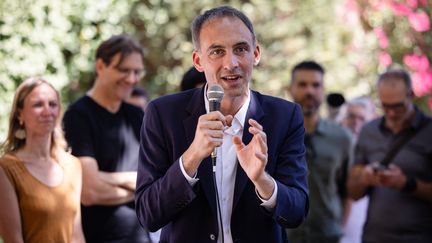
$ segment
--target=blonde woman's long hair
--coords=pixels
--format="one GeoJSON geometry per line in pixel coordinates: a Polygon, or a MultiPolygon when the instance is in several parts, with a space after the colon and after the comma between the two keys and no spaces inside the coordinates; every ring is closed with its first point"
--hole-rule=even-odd
{"type": "MultiPolygon", "coordinates": [[[[6,141],[2,144],[1,149],[2,154],[13,153],[20,149],[25,145],[26,139],[19,139],[15,137],[15,132],[19,129],[23,129],[20,124],[19,115],[23,108],[25,98],[37,87],[43,84],[50,86],[56,93],[59,105],[59,115],[61,113],[61,102],[59,93],[49,82],[44,79],[40,77],[32,77],[23,81],[18,87],[15,93],[10,114],[9,121],[9,127],[7,136],[6,141]]],[[[63,132],[61,126],[61,121],[60,115],[57,118],[55,127],[51,135],[51,156],[56,159],[59,159],[60,154],[66,150],[67,144],[64,138],[63,132]]]]}

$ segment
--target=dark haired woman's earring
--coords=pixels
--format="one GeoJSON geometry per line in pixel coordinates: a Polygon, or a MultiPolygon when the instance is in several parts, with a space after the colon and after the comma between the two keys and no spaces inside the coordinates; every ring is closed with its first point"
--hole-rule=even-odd
{"type": "Polygon", "coordinates": [[[14,134],[15,138],[22,140],[24,140],[26,137],[26,133],[23,127],[23,123],[22,121],[18,122],[20,123],[20,128],[16,130],[14,134]]]}

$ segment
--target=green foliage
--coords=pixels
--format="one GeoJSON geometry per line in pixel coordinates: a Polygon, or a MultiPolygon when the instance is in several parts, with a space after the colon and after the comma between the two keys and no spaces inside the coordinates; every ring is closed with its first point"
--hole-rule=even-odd
{"type": "Polygon", "coordinates": [[[0,112],[1,116],[0,123],[0,137],[4,137],[7,117],[12,101],[14,91],[21,81],[30,76],[44,76],[57,88],[61,90],[66,103],[80,95],[89,87],[92,78],[93,58],[94,50],[101,41],[114,34],[123,32],[126,26],[124,16],[127,16],[132,1],[92,1],[80,0],[68,1],[42,0],[33,1],[29,0],[2,0],[0,11],[0,95],[0,112]]]}
{"type": "Polygon", "coordinates": [[[326,86],[329,91],[343,91],[349,96],[371,93],[370,82],[374,80],[376,73],[376,61],[372,54],[376,51],[376,41],[374,36],[363,31],[360,25],[346,25],[341,15],[342,0],[255,0],[211,1],[173,0],[169,1],[157,0],[108,0],[98,1],[76,0],[63,1],[47,0],[2,0],[0,4],[0,72],[0,138],[4,137],[7,117],[15,88],[25,77],[41,74],[61,90],[65,105],[74,100],[89,88],[93,79],[94,51],[101,41],[115,34],[128,33],[135,37],[145,48],[145,75],[141,83],[153,97],[177,91],[183,72],[192,65],[191,53],[193,49],[190,34],[190,24],[196,15],[212,7],[228,4],[245,12],[252,20],[255,26],[262,52],[261,61],[253,77],[253,87],[264,93],[280,96],[285,96],[284,88],[290,81],[290,70],[296,63],[305,59],[314,59],[322,63],[326,68],[326,86]]]}

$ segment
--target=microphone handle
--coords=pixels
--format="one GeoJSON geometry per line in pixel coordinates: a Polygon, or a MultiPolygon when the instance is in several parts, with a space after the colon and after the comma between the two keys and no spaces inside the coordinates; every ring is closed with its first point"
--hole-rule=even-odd
{"type": "Polygon", "coordinates": [[[214,101],[210,100],[209,103],[209,111],[211,112],[215,111],[219,111],[220,109],[220,105],[221,105],[219,101],[214,101]]]}
{"type": "MultiPolygon", "coordinates": [[[[214,100],[210,100],[209,103],[209,110],[210,112],[215,111],[219,111],[220,109],[220,101],[214,100]]],[[[211,152],[211,157],[215,159],[216,159],[217,155],[217,149],[216,147],[212,153],[211,152]]]]}

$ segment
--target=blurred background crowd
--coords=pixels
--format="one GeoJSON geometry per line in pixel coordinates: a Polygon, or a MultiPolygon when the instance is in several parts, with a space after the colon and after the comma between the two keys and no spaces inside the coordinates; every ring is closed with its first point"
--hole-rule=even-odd
{"type": "MultiPolygon", "coordinates": [[[[305,141],[308,162],[324,160],[330,150],[323,149],[333,135],[342,134],[332,148],[335,154],[341,153],[335,173],[321,173],[309,163],[311,176],[332,175],[331,181],[339,183],[329,186],[332,190],[313,189],[313,179],[311,194],[327,193],[343,201],[340,207],[351,211],[334,210],[345,228],[335,229],[338,233],[336,241],[343,235],[341,242],[355,242],[359,240],[369,198],[354,202],[348,198],[346,190],[335,192],[337,186],[345,187],[349,176],[350,156],[349,152],[356,143],[366,147],[365,138],[358,140],[362,125],[374,118],[395,113],[399,105],[411,108],[411,101],[420,109],[414,113],[431,115],[432,111],[432,37],[430,29],[432,3],[427,0],[326,0],[284,1],[280,0],[222,1],[197,1],[186,0],[158,1],[152,0],[52,1],[2,0],[0,7],[0,141],[8,141],[5,152],[17,155],[6,158],[5,166],[17,166],[12,161],[20,160],[31,165],[35,162],[73,166],[76,175],[65,174],[76,187],[73,192],[81,191],[80,177],[84,177],[83,188],[99,188],[84,178],[93,178],[88,171],[98,161],[101,172],[95,166],[93,173],[107,186],[105,191],[118,191],[114,201],[98,200],[92,201],[83,194],[76,193],[68,199],[75,209],[81,200],[82,205],[115,205],[132,202],[135,188],[136,173],[124,172],[137,168],[109,168],[113,173],[105,173],[100,163],[104,158],[93,159],[93,152],[80,147],[84,140],[88,142],[77,124],[88,125],[87,121],[77,122],[76,117],[91,106],[78,97],[88,96],[96,101],[92,111],[87,111],[89,116],[95,116],[98,105],[126,115],[118,119],[130,122],[133,114],[134,129],[125,135],[124,143],[136,149],[139,145],[139,130],[146,105],[149,101],[160,96],[201,86],[205,83],[205,76],[193,69],[191,55],[193,49],[189,27],[194,17],[211,7],[228,4],[239,9],[249,16],[254,24],[262,53],[261,62],[253,74],[251,88],[262,93],[289,99],[302,105],[307,135],[305,141]],[[127,78],[140,79],[128,98],[109,84],[113,69],[127,78]],[[396,92],[388,84],[388,78],[412,83],[412,87],[401,82],[408,102],[387,105],[385,92],[396,92]],[[76,159],[55,151],[65,139],[56,135],[63,112],[62,107],[69,107],[63,122],[67,140],[82,164],[84,175],[76,159]],[[41,133],[38,127],[26,127],[27,133],[22,134],[23,124],[32,124],[34,117],[47,111],[52,119],[50,129],[41,133]],[[138,42],[126,38],[125,49],[115,55],[116,37],[100,47],[101,42],[124,32],[138,42]],[[377,75],[390,69],[402,69],[408,71],[384,78],[377,75]],[[319,75],[318,83],[302,83],[310,73],[319,75]],[[308,114],[305,103],[308,95],[317,100],[308,114]],[[346,128],[350,134],[327,122],[319,123],[321,116],[346,128]],[[39,110],[33,102],[37,97],[50,109],[39,110]],[[386,81],[381,91],[377,87],[377,79],[386,81]],[[123,105],[123,100],[143,109],[123,105]],[[116,62],[133,67],[115,66],[116,62]],[[134,133],[137,141],[128,140],[134,133]],[[298,63],[305,60],[315,60],[312,62],[298,63]],[[112,100],[111,93],[119,96],[112,100]],[[315,145],[307,144],[315,139],[315,145]]],[[[79,213],[74,212],[66,221],[74,222],[76,230],[71,232],[61,228],[74,239],[83,240],[79,213]]],[[[334,205],[334,201],[323,197],[311,198],[311,209],[320,209],[327,205],[334,205]]],[[[305,227],[289,233],[297,243],[309,229],[306,221],[305,227]]],[[[406,175],[401,191],[414,192],[418,186],[411,188],[406,175]]],[[[96,119],[93,127],[96,131],[103,120],[110,127],[110,122],[101,116],[96,119]]],[[[58,186],[62,179],[48,177],[45,184],[58,186]]],[[[145,242],[151,242],[153,235],[145,233],[145,242]]],[[[118,141],[115,136],[100,141],[118,141]]],[[[19,174],[7,175],[11,178],[20,178],[19,174]]],[[[105,154],[105,150],[107,143],[99,149],[105,154]]],[[[56,166],[47,168],[55,172],[56,166]]],[[[135,213],[129,204],[130,214],[135,213]]],[[[313,224],[313,213],[309,218],[313,224]]]]}
{"type": "Polygon", "coordinates": [[[141,84],[152,98],[177,91],[182,75],[192,64],[190,54],[192,50],[189,27],[193,17],[205,9],[227,3],[245,12],[253,21],[263,52],[263,60],[253,76],[253,87],[261,92],[278,96],[286,96],[282,89],[289,79],[289,70],[300,60],[313,59],[324,65],[327,71],[327,91],[342,92],[348,98],[364,95],[375,95],[373,85],[377,73],[384,71],[389,66],[403,67],[412,73],[416,102],[422,109],[430,112],[430,96],[432,88],[432,72],[430,67],[432,40],[430,32],[431,2],[426,0],[379,0],[311,0],[301,1],[263,0],[241,1],[207,1],[175,0],[169,1],[135,0],[116,1],[110,0],[96,1],[2,0],[0,7],[0,139],[5,140],[7,116],[15,89],[22,80],[30,76],[43,75],[62,93],[63,104],[69,104],[90,88],[94,77],[94,53],[97,46],[114,34],[129,33],[145,48],[144,63],[145,70],[141,84]]]}

